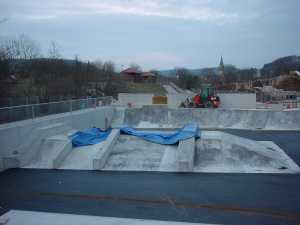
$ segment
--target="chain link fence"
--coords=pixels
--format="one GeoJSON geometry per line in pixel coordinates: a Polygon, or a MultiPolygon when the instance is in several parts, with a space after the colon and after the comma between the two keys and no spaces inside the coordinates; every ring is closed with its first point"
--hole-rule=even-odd
{"type": "Polygon", "coordinates": [[[71,112],[84,109],[95,108],[103,106],[107,106],[111,105],[113,101],[113,97],[109,96],[104,97],[90,98],[83,99],[79,99],[62,101],[45,103],[35,104],[23,105],[19,106],[7,107],[0,108],[0,124],[29,119],[34,119],[40,117],[56,114],[62,113],[71,112]]]}

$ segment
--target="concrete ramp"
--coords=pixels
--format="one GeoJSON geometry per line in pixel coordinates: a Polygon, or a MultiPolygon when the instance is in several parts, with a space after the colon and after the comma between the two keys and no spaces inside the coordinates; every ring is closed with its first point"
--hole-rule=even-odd
{"type": "Polygon", "coordinates": [[[119,126],[124,124],[125,110],[127,108],[123,107],[116,107],[113,114],[111,126],[112,127],[114,128],[119,127],[119,126]]]}
{"type": "Polygon", "coordinates": [[[240,137],[222,132],[214,131],[204,131],[201,140],[197,140],[196,149],[196,157],[194,171],[199,172],[209,172],[254,173],[299,173],[300,169],[296,163],[281,149],[275,144],[269,141],[254,141],[250,139],[240,137]]]}
{"type": "MultiPolygon", "coordinates": [[[[14,149],[11,154],[3,157],[4,165],[5,169],[11,168],[15,168],[27,166],[37,159],[37,157],[43,148],[48,149],[48,147],[45,147],[44,144],[51,146],[52,141],[46,139],[57,134],[68,132],[71,128],[64,123],[52,123],[52,124],[36,128],[31,131],[27,138],[23,142],[23,143],[14,149]]],[[[48,154],[47,150],[44,152],[48,154]]]]}
{"type": "Polygon", "coordinates": [[[37,168],[46,169],[59,168],[59,167],[66,157],[72,150],[72,145],[70,139],[65,135],[57,135],[46,139],[42,141],[41,145],[39,150],[29,165],[23,167],[26,168],[37,168]]]}

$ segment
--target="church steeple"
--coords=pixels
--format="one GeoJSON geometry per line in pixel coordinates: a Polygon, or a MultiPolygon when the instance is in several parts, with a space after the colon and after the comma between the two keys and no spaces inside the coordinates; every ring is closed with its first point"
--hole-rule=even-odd
{"type": "Polygon", "coordinates": [[[221,55],[220,65],[220,69],[223,68],[224,68],[223,57],[221,55]]]}
{"type": "Polygon", "coordinates": [[[224,81],[225,77],[225,65],[224,67],[223,57],[221,56],[219,67],[219,73],[221,81],[224,81]]]}

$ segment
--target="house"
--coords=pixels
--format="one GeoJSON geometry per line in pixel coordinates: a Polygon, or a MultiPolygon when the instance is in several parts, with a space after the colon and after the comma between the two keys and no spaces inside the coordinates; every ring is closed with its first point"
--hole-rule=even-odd
{"type": "Polygon", "coordinates": [[[122,71],[121,72],[122,75],[128,80],[135,82],[142,82],[143,78],[142,77],[142,72],[134,68],[128,68],[122,71]]]}
{"type": "Polygon", "coordinates": [[[121,73],[126,79],[135,82],[147,82],[152,83],[156,82],[157,77],[156,76],[156,75],[150,72],[142,72],[134,68],[130,68],[123,70],[121,73]]]}
{"type": "Polygon", "coordinates": [[[144,82],[155,83],[157,78],[157,76],[153,73],[149,72],[145,72],[143,73],[142,74],[143,80],[144,82]]]}

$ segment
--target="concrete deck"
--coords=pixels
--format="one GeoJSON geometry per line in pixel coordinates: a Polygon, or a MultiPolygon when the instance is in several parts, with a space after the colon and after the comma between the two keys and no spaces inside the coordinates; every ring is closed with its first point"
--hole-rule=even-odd
{"type": "MultiPolygon", "coordinates": [[[[82,215],[66,214],[54,213],[36,212],[30,211],[12,210],[0,217],[0,224],[11,225],[64,225],[69,224],[76,225],[74,224],[94,225],[98,225],[102,224],[109,225],[192,225],[196,223],[176,222],[168,221],[148,220],[138,219],[118,218],[108,217],[90,216],[82,215]]],[[[201,223],[200,225],[209,225],[201,223]]]]}
{"type": "MultiPolygon", "coordinates": [[[[300,174],[259,174],[187,173],[183,174],[177,173],[161,173],[94,171],[12,169],[0,173],[0,215],[12,209],[28,210],[112,217],[174,221],[210,223],[215,224],[241,224],[245,225],[264,224],[276,225],[281,224],[300,224],[300,194],[299,190],[300,182],[300,174]]],[[[279,146],[296,162],[300,162],[300,132],[227,130],[227,131],[244,137],[275,142],[279,146]]]]}

